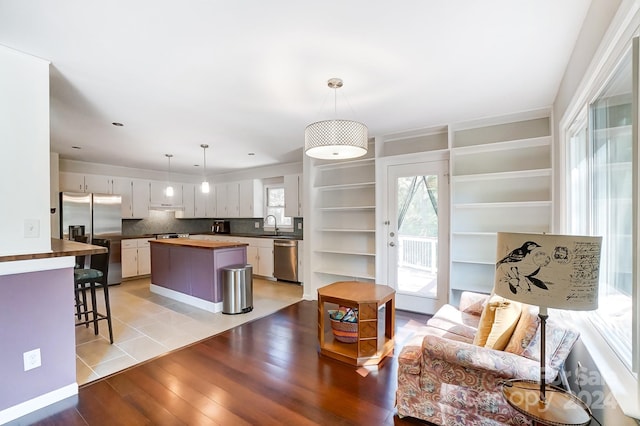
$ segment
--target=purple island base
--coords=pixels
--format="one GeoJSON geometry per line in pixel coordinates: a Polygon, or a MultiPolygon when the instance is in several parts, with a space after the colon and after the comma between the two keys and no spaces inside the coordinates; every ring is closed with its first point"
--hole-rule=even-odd
{"type": "Polygon", "coordinates": [[[246,264],[247,259],[246,248],[249,244],[229,242],[219,242],[178,238],[179,239],[151,240],[151,283],[150,290],[154,293],[180,301],[214,313],[222,311],[222,268],[233,265],[246,264]]]}

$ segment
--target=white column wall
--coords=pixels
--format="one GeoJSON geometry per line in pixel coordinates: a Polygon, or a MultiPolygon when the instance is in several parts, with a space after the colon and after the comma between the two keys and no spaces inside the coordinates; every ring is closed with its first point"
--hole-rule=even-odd
{"type": "Polygon", "coordinates": [[[0,197],[2,208],[0,224],[0,255],[4,255],[50,251],[50,183],[49,169],[50,165],[49,148],[49,62],[8,48],[0,45],[0,67],[2,78],[0,78],[0,197]],[[25,226],[32,227],[31,236],[25,236],[25,226]]]}

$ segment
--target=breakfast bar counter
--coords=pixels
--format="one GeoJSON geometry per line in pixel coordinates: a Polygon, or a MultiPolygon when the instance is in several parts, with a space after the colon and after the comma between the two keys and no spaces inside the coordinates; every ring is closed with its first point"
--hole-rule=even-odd
{"type": "Polygon", "coordinates": [[[173,239],[150,240],[151,248],[151,282],[150,291],[212,312],[218,312],[222,310],[222,269],[231,265],[246,264],[247,258],[246,248],[249,244],[234,242],[219,242],[203,240],[194,240],[186,238],[171,238],[173,239]]]}

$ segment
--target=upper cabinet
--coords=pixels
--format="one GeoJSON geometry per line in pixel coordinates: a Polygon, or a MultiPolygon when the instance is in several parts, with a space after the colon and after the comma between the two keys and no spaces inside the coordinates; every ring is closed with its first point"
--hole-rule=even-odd
{"type": "Polygon", "coordinates": [[[452,201],[451,224],[451,288],[453,292],[467,290],[490,292],[493,286],[497,232],[550,232],[552,227],[552,193],[551,130],[550,115],[548,111],[538,111],[521,115],[507,117],[486,122],[474,122],[454,127],[452,134],[451,165],[451,197],[452,201]]]}
{"type": "Polygon", "coordinates": [[[239,182],[239,216],[245,218],[260,218],[264,217],[263,204],[264,206],[264,195],[263,186],[261,180],[256,179],[252,179],[239,182]]]}
{"type": "Polygon", "coordinates": [[[290,217],[303,217],[302,201],[303,197],[302,196],[303,183],[301,174],[295,174],[293,175],[285,175],[284,178],[285,202],[285,216],[290,217]]]}
{"type": "Polygon", "coordinates": [[[150,185],[149,181],[141,179],[132,179],[132,197],[131,195],[132,203],[132,218],[145,218],[149,216],[150,190],[150,185]]]}
{"type": "Polygon", "coordinates": [[[114,192],[114,179],[108,176],[94,175],[87,175],[79,173],[65,172],[60,172],[59,177],[59,183],[60,191],[75,192],[113,194],[114,192]]]}
{"type": "Polygon", "coordinates": [[[183,205],[182,184],[173,182],[159,181],[150,181],[150,205],[171,206],[179,206],[183,205]],[[169,185],[172,187],[174,192],[172,196],[166,195],[166,189],[169,185]]]}

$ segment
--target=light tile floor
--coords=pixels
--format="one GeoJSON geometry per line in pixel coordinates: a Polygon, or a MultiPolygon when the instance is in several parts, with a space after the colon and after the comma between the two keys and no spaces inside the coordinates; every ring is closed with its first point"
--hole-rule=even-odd
{"type": "MultiPolygon", "coordinates": [[[[245,322],[268,315],[282,308],[302,300],[303,286],[253,278],[253,311],[244,314],[228,315],[220,313],[213,313],[149,292],[150,278],[124,281],[121,285],[109,287],[114,338],[114,345],[109,344],[107,322],[100,320],[99,335],[94,335],[93,327],[76,326],[76,361],[77,383],[81,385],[122,370],[139,363],[222,332],[245,322]]],[[[98,300],[103,301],[102,294],[98,294],[98,300]]]]}

